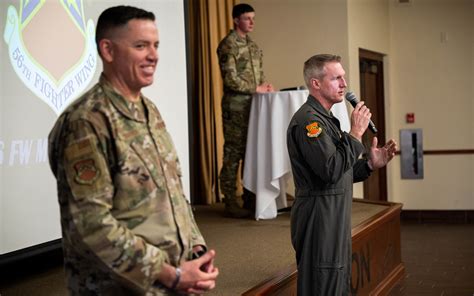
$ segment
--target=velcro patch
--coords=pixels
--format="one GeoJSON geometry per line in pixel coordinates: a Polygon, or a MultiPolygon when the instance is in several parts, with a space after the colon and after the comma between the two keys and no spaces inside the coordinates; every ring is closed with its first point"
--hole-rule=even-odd
{"type": "Polygon", "coordinates": [[[69,161],[73,161],[74,159],[81,158],[87,158],[83,156],[90,154],[94,151],[94,149],[93,144],[90,139],[84,139],[66,148],[65,155],[66,153],[66,157],[69,161]]]}
{"type": "Polygon", "coordinates": [[[317,138],[322,132],[322,127],[320,127],[318,122],[313,122],[309,124],[306,127],[307,132],[307,136],[313,138],[317,138]]]}

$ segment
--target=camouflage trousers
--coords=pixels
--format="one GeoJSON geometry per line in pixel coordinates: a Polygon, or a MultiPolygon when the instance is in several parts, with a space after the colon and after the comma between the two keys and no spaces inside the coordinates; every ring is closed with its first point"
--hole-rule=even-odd
{"type": "Polygon", "coordinates": [[[221,192],[224,194],[225,198],[234,199],[236,195],[237,188],[236,183],[240,160],[244,160],[245,154],[248,126],[251,103],[251,95],[231,95],[225,94],[222,101],[222,111],[224,140],[223,163],[220,175],[220,180],[221,192]]]}

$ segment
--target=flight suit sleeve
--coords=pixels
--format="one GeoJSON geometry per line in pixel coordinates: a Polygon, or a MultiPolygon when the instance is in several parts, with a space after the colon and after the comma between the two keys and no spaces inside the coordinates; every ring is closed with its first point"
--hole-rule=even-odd
{"type": "Polygon", "coordinates": [[[301,148],[301,152],[305,160],[310,166],[314,173],[326,183],[333,184],[340,180],[345,173],[356,163],[359,157],[364,150],[363,144],[346,133],[342,133],[340,139],[332,141],[338,136],[331,135],[330,129],[321,121],[309,121],[304,124],[295,126],[294,132],[297,142],[301,148]]]}
{"type": "Polygon", "coordinates": [[[235,49],[231,46],[227,44],[223,44],[218,49],[219,64],[225,88],[237,93],[248,94],[255,93],[257,85],[255,83],[251,67],[247,65],[249,64],[248,58],[237,55],[237,49],[235,49]]]}
{"type": "Polygon", "coordinates": [[[152,285],[168,256],[163,251],[147,243],[140,237],[134,235],[130,230],[115,219],[111,213],[114,193],[114,185],[103,148],[91,124],[83,120],[79,120],[68,124],[68,131],[63,142],[64,151],[62,159],[62,163],[66,180],[71,191],[70,197],[67,203],[70,216],[69,227],[69,238],[75,243],[79,244],[84,256],[94,256],[108,268],[113,276],[141,290],[145,291],[152,285]]]}
{"type": "Polygon", "coordinates": [[[353,168],[353,181],[354,183],[363,181],[367,179],[371,174],[372,170],[368,167],[367,161],[364,157],[363,159],[359,159],[355,164],[353,168]]]}

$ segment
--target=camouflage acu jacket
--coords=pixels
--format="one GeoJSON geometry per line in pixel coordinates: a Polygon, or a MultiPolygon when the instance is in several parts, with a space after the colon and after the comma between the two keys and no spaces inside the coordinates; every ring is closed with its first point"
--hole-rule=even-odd
{"type": "Polygon", "coordinates": [[[263,56],[262,52],[257,45],[248,35],[244,38],[240,37],[235,30],[231,30],[229,34],[220,42],[217,51],[221,73],[223,80],[225,93],[250,94],[255,93],[256,87],[265,81],[262,65],[263,56]]]}
{"type": "Polygon", "coordinates": [[[49,136],[49,157],[52,170],[56,177],[60,208],[66,273],[68,277],[68,288],[73,295],[163,295],[168,293],[152,286],[164,262],[177,266],[182,262],[191,258],[193,246],[206,244],[196,224],[189,205],[182,191],[180,167],[170,136],[165,129],[165,125],[155,105],[143,95],[139,104],[129,103],[108,84],[103,75],[98,84],[74,103],[60,116],[49,136]]]}

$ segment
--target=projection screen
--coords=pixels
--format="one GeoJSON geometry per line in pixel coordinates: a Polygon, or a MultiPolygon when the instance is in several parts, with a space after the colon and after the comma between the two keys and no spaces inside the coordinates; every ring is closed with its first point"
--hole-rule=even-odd
{"type": "Polygon", "coordinates": [[[144,94],[155,102],[163,116],[177,149],[183,171],[183,184],[186,195],[189,200],[189,162],[185,30],[183,1],[175,0],[131,1],[65,0],[1,0],[0,5],[0,28],[3,36],[0,48],[0,237],[0,256],[8,253],[61,238],[59,212],[55,181],[49,167],[47,156],[47,136],[59,114],[75,99],[97,82],[102,66],[97,53],[94,39],[96,22],[100,13],[108,7],[121,4],[137,6],[155,13],[160,36],[159,54],[160,58],[154,84],[144,89],[144,94]]]}

